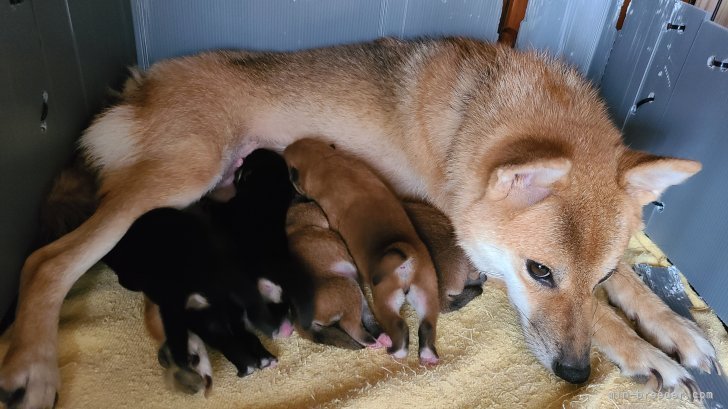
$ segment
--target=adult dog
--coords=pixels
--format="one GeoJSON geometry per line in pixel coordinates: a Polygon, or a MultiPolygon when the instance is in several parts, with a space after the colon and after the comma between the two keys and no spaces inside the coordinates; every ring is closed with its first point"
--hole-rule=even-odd
{"type": "Polygon", "coordinates": [[[715,360],[714,349],[695,325],[670,311],[620,259],[631,233],[641,228],[641,206],[700,170],[700,163],[634,152],[625,147],[595,90],[573,69],[538,54],[520,52],[480,42],[457,38],[434,41],[402,42],[391,40],[290,53],[215,52],[160,62],[128,83],[123,102],[101,114],[83,135],[80,146],[99,173],[101,201],[97,211],[78,229],[33,253],[23,266],[18,310],[11,345],[0,370],[0,396],[21,408],[52,407],[59,383],[56,347],[58,317],[63,298],[77,279],[115,245],[136,218],[155,207],[186,206],[206,194],[228,190],[242,158],[260,146],[279,150],[306,135],[323,135],[331,143],[365,160],[402,195],[431,202],[451,218],[460,244],[478,268],[506,281],[510,298],[520,314],[526,340],[541,363],[569,382],[584,382],[589,374],[589,351],[593,342],[628,375],[641,375],[667,387],[696,385],[686,370],[664,353],[677,353],[683,365],[708,370],[715,360]],[[603,285],[611,301],[637,322],[640,330],[656,347],[640,338],[610,307],[594,298],[594,288],[603,285]]]}

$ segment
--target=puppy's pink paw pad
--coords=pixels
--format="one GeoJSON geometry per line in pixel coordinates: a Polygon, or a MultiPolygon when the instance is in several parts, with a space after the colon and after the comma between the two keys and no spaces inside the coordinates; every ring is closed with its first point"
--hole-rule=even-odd
{"type": "Polygon", "coordinates": [[[375,343],[381,346],[381,347],[385,347],[388,348],[392,346],[392,341],[390,337],[385,333],[382,333],[377,339],[377,343],[375,343]]]}
{"type": "Polygon", "coordinates": [[[434,354],[434,352],[427,348],[424,348],[420,353],[420,358],[419,356],[420,362],[421,364],[427,366],[433,366],[438,364],[439,360],[438,356],[434,354]]]}

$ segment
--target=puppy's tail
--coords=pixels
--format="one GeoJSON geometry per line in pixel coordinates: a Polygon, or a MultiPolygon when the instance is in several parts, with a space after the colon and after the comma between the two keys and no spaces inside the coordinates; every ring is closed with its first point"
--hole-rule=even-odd
{"type": "Polygon", "coordinates": [[[72,159],[70,165],[63,169],[54,180],[51,188],[41,205],[39,217],[39,229],[36,237],[35,248],[38,248],[53,241],[75,229],[91,216],[98,206],[98,200],[97,193],[98,189],[96,174],[85,162],[82,156],[77,152],[72,159]]]}
{"type": "Polygon", "coordinates": [[[415,248],[409,243],[402,241],[398,241],[387,245],[381,254],[382,255],[377,267],[375,274],[372,279],[374,285],[378,284],[385,276],[390,274],[395,273],[404,281],[408,281],[409,276],[414,269],[414,255],[417,254],[415,248]]]}

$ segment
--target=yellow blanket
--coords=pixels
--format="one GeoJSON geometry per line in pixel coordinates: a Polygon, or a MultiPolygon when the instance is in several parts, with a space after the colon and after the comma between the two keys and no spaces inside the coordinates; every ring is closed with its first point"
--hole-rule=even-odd
{"type": "MultiPolygon", "coordinates": [[[[516,316],[510,307],[504,289],[488,280],[483,294],[460,311],[441,315],[438,327],[438,347],[442,362],[431,370],[419,366],[415,347],[405,363],[396,362],[381,350],[348,351],[314,344],[295,335],[290,338],[265,343],[279,358],[278,367],[257,372],[245,378],[236,378],[234,367],[216,353],[211,353],[214,372],[214,387],[210,397],[184,395],[165,386],[156,356],[156,346],[144,331],[141,296],[120,287],[114,274],[99,265],[79,281],[67,298],[61,313],[59,344],[59,360],[62,383],[58,408],[233,408],[302,407],[386,408],[559,407],[573,408],[658,407],[698,407],[688,402],[639,396],[644,387],[620,376],[618,369],[598,352],[592,352],[592,378],[587,386],[575,387],[553,376],[536,361],[524,344],[516,316]]],[[[720,361],[728,369],[728,337],[718,318],[693,294],[693,315],[718,350],[720,361]]],[[[634,260],[659,264],[662,256],[644,237],[633,241],[629,255],[634,260]]],[[[0,341],[0,356],[4,355],[8,342],[7,333],[0,341]]],[[[410,328],[416,328],[414,312],[407,310],[410,328]]]]}

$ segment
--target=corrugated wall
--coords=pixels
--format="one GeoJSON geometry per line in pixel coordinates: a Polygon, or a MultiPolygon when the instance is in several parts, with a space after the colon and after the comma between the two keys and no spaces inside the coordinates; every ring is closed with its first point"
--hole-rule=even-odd
{"type": "Polygon", "coordinates": [[[500,0],[389,0],[367,1],[345,0],[216,0],[201,2],[181,0],[132,0],[139,62],[143,68],[160,59],[188,54],[203,50],[225,48],[242,48],[254,50],[291,50],[371,40],[385,36],[408,38],[423,36],[461,35],[492,41],[497,40],[497,30],[502,4],[500,0]]]}
{"type": "Polygon", "coordinates": [[[665,205],[663,212],[654,214],[649,220],[646,231],[686,276],[692,285],[724,321],[728,321],[728,230],[728,165],[725,158],[728,153],[728,30],[711,22],[705,12],[678,0],[635,0],[631,4],[625,24],[618,37],[604,75],[602,90],[617,124],[622,127],[627,142],[634,148],[661,154],[695,159],[702,162],[703,170],[684,184],[668,190],[662,199],[665,205]]]}

